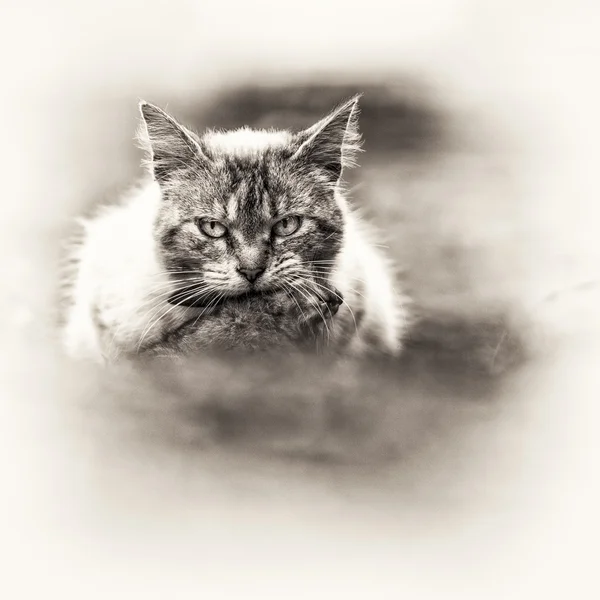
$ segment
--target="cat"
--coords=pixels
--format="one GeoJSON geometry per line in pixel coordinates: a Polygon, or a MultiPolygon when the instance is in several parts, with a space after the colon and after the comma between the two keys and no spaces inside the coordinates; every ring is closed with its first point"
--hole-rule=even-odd
{"type": "Polygon", "coordinates": [[[311,127],[299,132],[242,128],[230,131],[208,131],[198,136],[155,105],[140,102],[142,121],[139,138],[147,156],[146,164],[151,175],[114,206],[101,208],[94,217],[83,221],[81,238],[70,253],[69,299],[63,340],[71,357],[112,360],[142,353],[183,352],[222,344],[232,346],[300,345],[307,340],[322,340],[329,347],[357,356],[375,351],[395,356],[400,350],[406,321],[406,312],[395,289],[391,265],[373,241],[377,236],[359,217],[346,198],[342,180],[343,169],[354,165],[361,141],[358,125],[358,95],[343,103],[311,127]]]}

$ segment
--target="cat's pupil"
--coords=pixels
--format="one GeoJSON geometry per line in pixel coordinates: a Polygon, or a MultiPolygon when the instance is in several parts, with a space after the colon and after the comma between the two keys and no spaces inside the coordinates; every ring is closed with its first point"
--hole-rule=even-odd
{"type": "Polygon", "coordinates": [[[285,229],[287,229],[288,225],[288,219],[283,219],[282,222],[282,227],[285,229]]]}
{"type": "Polygon", "coordinates": [[[214,221],[213,221],[209,222],[209,224],[210,228],[214,230],[216,226],[216,222],[214,221]]]}

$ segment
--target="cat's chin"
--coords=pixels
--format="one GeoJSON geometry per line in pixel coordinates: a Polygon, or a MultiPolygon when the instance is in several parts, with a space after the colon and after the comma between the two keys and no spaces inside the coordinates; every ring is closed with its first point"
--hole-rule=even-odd
{"type": "MultiPolygon", "coordinates": [[[[169,297],[168,301],[171,305],[186,307],[206,309],[214,309],[230,302],[237,303],[243,302],[255,298],[267,298],[281,291],[279,288],[275,288],[264,290],[251,290],[236,294],[194,294],[193,288],[187,288],[176,292],[169,297]]],[[[326,304],[330,313],[335,314],[343,301],[343,295],[336,289],[331,289],[324,293],[324,291],[314,292],[320,301],[326,304]]]]}
{"type": "Polygon", "coordinates": [[[169,297],[168,302],[173,305],[177,306],[197,308],[215,308],[228,302],[237,302],[256,297],[264,297],[269,296],[276,292],[276,289],[256,291],[252,290],[236,294],[194,294],[192,287],[175,292],[169,297]]]}

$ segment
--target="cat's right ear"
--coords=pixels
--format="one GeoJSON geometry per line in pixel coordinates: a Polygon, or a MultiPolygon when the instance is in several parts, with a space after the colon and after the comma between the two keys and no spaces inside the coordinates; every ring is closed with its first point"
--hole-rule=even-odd
{"type": "Polygon", "coordinates": [[[334,109],[330,114],[308,129],[296,134],[294,142],[297,148],[291,160],[301,160],[320,167],[328,174],[334,182],[339,181],[342,171],[346,167],[354,166],[356,154],[360,151],[361,137],[358,128],[358,102],[361,97],[360,93],[334,109]]]}
{"type": "Polygon", "coordinates": [[[147,152],[148,158],[147,163],[154,177],[159,183],[167,181],[174,173],[192,166],[199,166],[208,162],[194,134],[181,125],[174,119],[161,109],[142,100],[139,105],[143,123],[138,134],[138,138],[143,149],[147,152]]]}

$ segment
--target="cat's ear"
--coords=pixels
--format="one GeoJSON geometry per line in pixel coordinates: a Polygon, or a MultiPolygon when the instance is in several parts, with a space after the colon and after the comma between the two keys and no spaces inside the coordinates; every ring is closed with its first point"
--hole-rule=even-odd
{"type": "Polygon", "coordinates": [[[142,100],[139,105],[143,123],[138,134],[139,139],[148,156],[147,163],[156,180],[160,183],[169,179],[176,171],[209,162],[203,153],[197,137],[161,109],[142,100]]]}
{"type": "Polygon", "coordinates": [[[296,135],[294,141],[296,149],[291,160],[301,160],[322,167],[336,183],[341,176],[343,168],[355,166],[357,153],[361,150],[361,138],[358,127],[358,102],[361,97],[360,93],[339,106],[324,118],[308,129],[303,131],[296,135]]]}

